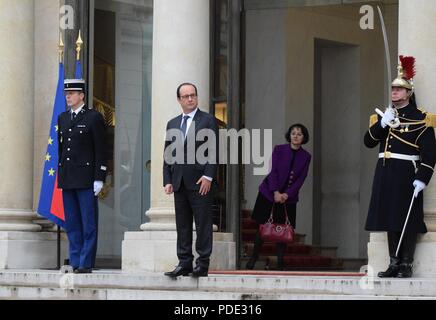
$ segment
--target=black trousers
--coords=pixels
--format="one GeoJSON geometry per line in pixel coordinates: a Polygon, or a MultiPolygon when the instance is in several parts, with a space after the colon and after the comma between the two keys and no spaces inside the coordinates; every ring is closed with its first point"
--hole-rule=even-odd
{"type": "Polygon", "coordinates": [[[177,254],[179,261],[179,265],[188,268],[192,267],[194,257],[192,253],[193,233],[193,223],[195,220],[196,236],[197,234],[196,245],[196,250],[199,256],[195,264],[208,269],[212,251],[213,237],[213,222],[212,207],[213,201],[212,190],[205,196],[200,195],[198,190],[188,190],[182,181],[181,189],[174,193],[176,218],[177,240],[177,254]]]}
{"type": "MultiPolygon", "coordinates": [[[[416,245],[417,239],[417,233],[409,232],[405,232],[401,244],[398,256],[401,262],[406,263],[411,263],[413,262],[416,245]]],[[[396,251],[398,246],[401,235],[401,233],[397,232],[387,232],[388,238],[389,254],[391,258],[395,258],[396,251]]]]}

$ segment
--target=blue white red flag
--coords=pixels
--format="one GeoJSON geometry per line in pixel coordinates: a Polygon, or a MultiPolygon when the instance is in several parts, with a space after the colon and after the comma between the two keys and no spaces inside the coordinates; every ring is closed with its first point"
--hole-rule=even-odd
{"type": "Polygon", "coordinates": [[[58,171],[58,141],[57,137],[58,131],[57,121],[60,114],[66,111],[66,102],[64,94],[64,67],[63,63],[59,63],[59,76],[50,129],[50,134],[48,140],[47,153],[46,151],[44,169],[42,179],[42,183],[38,208],[37,212],[44,217],[62,227],[65,225],[65,217],[61,189],[57,189],[58,171]]]}

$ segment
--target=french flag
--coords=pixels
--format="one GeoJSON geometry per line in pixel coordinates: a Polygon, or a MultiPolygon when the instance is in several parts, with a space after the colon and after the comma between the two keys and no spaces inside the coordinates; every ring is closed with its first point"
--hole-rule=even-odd
{"type": "Polygon", "coordinates": [[[59,73],[58,82],[49,135],[47,150],[44,161],[44,169],[42,177],[42,183],[38,208],[37,212],[44,217],[53,222],[61,227],[65,228],[65,219],[62,195],[62,190],[57,188],[58,172],[58,132],[57,121],[60,114],[66,111],[66,101],[64,93],[64,67],[63,63],[59,63],[59,73]]]}

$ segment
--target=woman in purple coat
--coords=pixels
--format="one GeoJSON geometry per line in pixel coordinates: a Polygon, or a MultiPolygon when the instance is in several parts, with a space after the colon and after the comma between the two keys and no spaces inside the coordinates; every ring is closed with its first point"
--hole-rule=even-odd
{"type": "MultiPolygon", "coordinates": [[[[288,144],[276,145],[272,154],[272,159],[271,170],[259,187],[259,191],[252,214],[252,219],[259,224],[266,223],[269,218],[274,204],[273,218],[275,223],[285,223],[285,207],[291,225],[295,228],[296,222],[296,204],[298,200],[299,191],[304,182],[307,175],[312,155],[301,147],[309,141],[309,136],[307,128],[301,124],[294,124],[288,130],[285,136],[288,144]]],[[[253,269],[258,258],[263,242],[260,236],[259,232],[257,232],[254,243],[253,253],[246,265],[246,269],[253,269]]],[[[284,270],[284,256],[286,249],[286,243],[277,243],[277,255],[278,259],[277,266],[278,270],[284,270]]]]}

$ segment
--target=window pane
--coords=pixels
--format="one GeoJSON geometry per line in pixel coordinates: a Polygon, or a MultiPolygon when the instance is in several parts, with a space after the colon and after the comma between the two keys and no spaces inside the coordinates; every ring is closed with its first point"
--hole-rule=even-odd
{"type": "Polygon", "coordinates": [[[94,106],[104,114],[108,127],[110,152],[109,173],[105,192],[100,200],[98,258],[99,266],[115,266],[119,266],[121,255],[121,245],[125,232],[139,230],[145,212],[149,207],[150,172],[144,168],[150,156],[151,76],[152,40],[152,0],[139,0],[134,2],[123,0],[110,1],[106,0],[95,0],[94,51],[94,106]]]}

